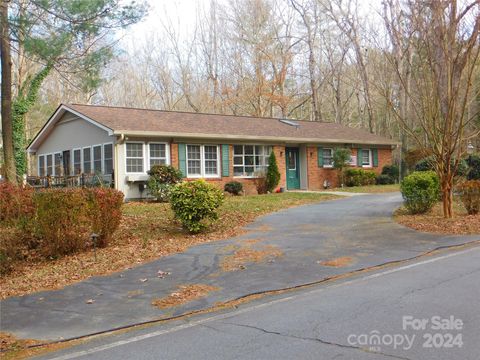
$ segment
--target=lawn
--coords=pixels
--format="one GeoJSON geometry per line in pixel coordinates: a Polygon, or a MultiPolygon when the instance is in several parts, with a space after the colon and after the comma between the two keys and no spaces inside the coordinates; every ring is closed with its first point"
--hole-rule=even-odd
{"type": "Polygon", "coordinates": [[[398,184],[393,184],[389,185],[379,185],[357,186],[353,187],[335,188],[329,189],[326,191],[336,191],[356,193],[379,193],[396,192],[400,191],[400,185],[398,184]]]}
{"type": "Polygon", "coordinates": [[[455,200],[454,205],[454,216],[450,219],[445,219],[443,216],[442,203],[437,203],[430,211],[425,214],[410,215],[405,208],[401,208],[396,211],[393,218],[399,223],[403,225],[419,231],[442,234],[455,234],[459,235],[476,234],[480,234],[480,215],[468,215],[461,202],[455,200]]]}
{"type": "Polygon", "coordinates": [[[96,275],[103,275],[122,270],[171,254],[184,251],[189,247],[197,244],[224,239],[241,233],[243,226],[251,222],[258,216],[290,207],[334,199],[334,195],[314,193],[283,193],[276,194],[228,197],[219,212],[221,217],[207,232],[195,235],[188,235],[175,220],[168,204],[131,202],[123,206],[124,215],[120,228],[116,234],[114,242],[106,248],[97,250],[97,260],[95,261],[93,252],[89,251],[49,261],[40,260],[33,254],[28,254],[25,260],[17,264],[13,272],[1,278],[0,287],[0,298],[50,289],[57,289],[96,275]]]}

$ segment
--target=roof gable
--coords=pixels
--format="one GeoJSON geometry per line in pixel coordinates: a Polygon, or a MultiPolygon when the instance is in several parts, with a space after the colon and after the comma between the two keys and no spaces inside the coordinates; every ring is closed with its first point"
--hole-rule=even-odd
{"type": "Polygon", "coordinates": [[[88,122],[106,131],[109,135],[113,135],[113,130],[107,126],[89,117],[84,114],[73,109],[63,104],[61,104],[33,139],[28,146],[27,149],[28,152],[35,152],[43,142],[47,138],[54,128],[59,122],[67,112],[79,117],[83,120],[88,122]]]}

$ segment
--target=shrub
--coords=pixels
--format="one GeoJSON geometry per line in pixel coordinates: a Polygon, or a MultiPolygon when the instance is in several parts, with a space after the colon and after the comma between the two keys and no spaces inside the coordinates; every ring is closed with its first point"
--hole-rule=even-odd
{"type": "Polygon", "coordinates": [[[399,175],[399,170],[398,166],[394,165],[385,165],[382,169],[381,175],[386,175],[392,178],[394,182],[398,179],[399,175]]]}
{"type": "Polygon", "coordinates": [[[0,223],[7,225],[14,225],[20,222],[24,222],[28,217],[33,215],[34,211],[33,200],[33,189],[28,187],[23,188],[7,182],[2,182],[0,185],[0,223]]]}
{"type": "Polygon", "coordinates": [[[269,157],[269,163],[266,175],[266,188],[268,192],[273,192],[273,191],[278,185],[281,177],[274,152],[272,151],[269,157]]]}
{"type": "Polygon", "coordinates": [[[224,199],[224,195],[219,189],[203,180],[179,183],[172,188],[170,195],[170,202],[176,218],[179,219],[185,229],[192,233],[197,233],[206,228],[208,223],[218,219],[217,209],[222,203],[224,199]]]}
{"type": "Polygon", "coordinates": [[[268,191],[266,176],[265,172],[259,171],[254,174],[254,179],[253,181],[255,185],[258,194],[266,194],[268,191]]]}
{"type": "Polygon", "coordinates": [[[458,193],[461,200],[467,211],[471,215],[478,214],[480,211],[480,180],[469,180],[462,184],[457,187],[458,193]]]}
{"type": "Polygon", "coordinates": [[[376,175],[374,171],[365,170],[361,169],[347,169],[345,172],[345,182],[348,187],[359,186],[372,185],[376,183],[376,175]]]}
{"type": "Polygon", "coordinates": [[[413,214],[424,213],[431,209],[438,200],[440,191],[439,180],[436,174],[432,171],[426,171],[424,172],[414,172],[406,177],[404,179],[401,184],[401,190],[407,210],[413,214]]]}
{"type": "Polygon", "coordinates": [[[34,235],[40,242],[40,251],[46,256],[51,257],[55,257],[76,252],[84,248],[89,235],[89,223],[87,207],[87,198],[84,189],[47,189],[36,193],[34,197],[34,202],[36,210],[36,215],[33,220],[33,231],[34,235]]]}
{"type": "Polygon", "coordinates": [[[468,166],[468,170],[467,177],[468,180],[480,180],[480,155],[472,155],[474,154],[467,156],[466,162],[468,166]]]}
{"type": "Polygon", "coordinates": [[[380,174],[376,179],[376,183],[379,185],[384,185],[393,184],[395,183],[395,179],[389,176],[390,175],[380,174]]]}
{"type": "Polygon", "coordinates": [[[102,247],[106,247],[112,238],[120,223],[122,216],[121,208],[123,203],[123,193],[114,189],[106,188],[94,188],[87,190],[88,206],[88,216],[89,218],[91,231],[98,235],[97,246],[102,247]]]}
{"type": "Polygon", "coordinates": [[[156,198],[157,201],[162,202],[168,202],[169,198],[169,194],[172,186],[178,183],[182,180],[182,175],[181,171],[172,166],[168,165],[154,165],[148,173],[149,174],[149,178],[147,183],[147,187],[151,195],[156,198]]]}
{"type": "Polygon", "coordinates": [[[232,181],[227,183],[226,183],[224,187],[224,191],[231,194],[238,196],[243,190],[243,184],[237,181],[232,181]]]}
{"type": "Polygon", "coordinates": [[[2,227],[0,230],[0,274],[2,275],[7,273],[11,271],[15,262],[21,257],[22,243],[21,239],[21,235],[18,230],[14,227],[2,227]]]}

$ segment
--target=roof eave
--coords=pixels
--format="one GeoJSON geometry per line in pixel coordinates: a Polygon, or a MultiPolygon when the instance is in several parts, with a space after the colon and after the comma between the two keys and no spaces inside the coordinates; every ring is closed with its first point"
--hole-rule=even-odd
{"type": "Polygon", "coordinates": [[[371,140],[361,141],[350,139],[313,138],[287,137],[267,136],[245,135],[221,134],[192,133],[174,132],[144,131],[122,130],[115,130],[114,135],[135,136],[152,136],[159,137],[180,138],[203,139],[214,139],[219,140],[223,139],[234,140],[255,140],[276,142],[280,141],[290,143],[321,143],[344,144],[357,144],[380,145],[398,146],[399,143],[392,141],[377,141],[371,140]]]}

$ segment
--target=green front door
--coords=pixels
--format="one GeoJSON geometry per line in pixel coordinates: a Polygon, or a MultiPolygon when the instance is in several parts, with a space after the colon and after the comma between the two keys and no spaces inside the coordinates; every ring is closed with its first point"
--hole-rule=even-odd
{"type": "Polygon", "coordinates": [[[286,148],[286,165],[287,189],[291,190],[292,189],[300,189],[300,177],[299,148],[286,148]]]}

